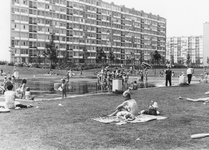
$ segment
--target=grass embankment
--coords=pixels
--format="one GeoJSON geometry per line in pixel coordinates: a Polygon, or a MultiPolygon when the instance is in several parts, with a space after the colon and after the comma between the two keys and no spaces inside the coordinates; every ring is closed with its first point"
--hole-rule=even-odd
{"type": "Polygon", "coordinates": [[[123,101],[121,95],[107,95],[87,96],[67,99],[54,101],[33,102],[33,106],[38,106],[39,108],[34,107],[29,109],[13,110],[9,113],[4,114],[0,114],[1,125],[0,132],[0,149],[2,150],[9,149],[56,150],[89,149],[115,149],[119,150],[124,149],[162,150],[177,149],[195,150],[200,149],[209,149],[209,138],[198,139],[194,140],[190,138],[190,134],[209,132],[209,121],[208,117],[209,113],[209,104],[205,105],[201,102],[189,102],[185,100],[178,100],[178,96],[194,98],[205,97],[204,92],[208,91],[208,84],[196,84],[185,87],[168,87],[148,89],[141,89],[132,93],[132,98],[136,99],[141,110],[148,108],[148,104],[153,100],[159,104],[160,111],[163,115],[168,117],[168,119],[160,121],[153,121],[145,123],[129,124],[119,126],[112,124],[103,124],[90,119],[101,116],[105,116],[111,113],[117,105],[123,101]],[[59,106],[60,102],[63,106],[59,106]]]}

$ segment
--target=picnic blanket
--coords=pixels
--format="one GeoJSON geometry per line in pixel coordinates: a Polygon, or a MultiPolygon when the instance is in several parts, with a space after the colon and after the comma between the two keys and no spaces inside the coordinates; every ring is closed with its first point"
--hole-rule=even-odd
{"type": "Polygon", "coordinates": [[[104,117],[92,118],[93,120],[103,123],[108,124],[112,123],[118,125],[122,125],[128,123],[137,123],[146,122],[154,120],[163,120],[167,118],[168,117],[162,116],[146,115],[142,114],[137,116],[136,116],[134,120],[123,120],[125,119],[118,118],[115,116],[108,117],[104,117]]]}

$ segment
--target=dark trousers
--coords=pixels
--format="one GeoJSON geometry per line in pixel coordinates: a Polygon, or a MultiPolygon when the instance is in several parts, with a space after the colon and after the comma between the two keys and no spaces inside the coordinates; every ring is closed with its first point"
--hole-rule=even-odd
{"type": "Polygon", "coordinates": [[[19,104],[17,104],[16,107],[25,108],[27,108],[27,105],[19,104]]]}
{"type": "Polygon", "coordinates": [[[187,74],[188,80],[188,84],[190,84],[192,78],[192,74],[187,74]]]}
{"type": "Polygon", "coordinates": [[[168,85],[168,81],[170,86],[171,86],[171,76],[166,76],[166,83],[165,83],[167,87],[168,85]]]}

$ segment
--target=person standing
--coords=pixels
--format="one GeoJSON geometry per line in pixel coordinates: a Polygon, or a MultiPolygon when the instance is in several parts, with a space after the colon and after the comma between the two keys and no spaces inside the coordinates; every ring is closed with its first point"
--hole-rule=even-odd
{"type": "Polygon", "coordinates": [[[66,98],[67,97],[67,93],[68,85],[69,81],[65,81],[65,79],[62,79],[61,87],[62,91],[62,98],[66,98]]]}
{"type": "Polygon", "coordinates": [[[143,71],[143,78],[144,88],[147,88],[148,84],[147,80],[148,82],[148,68],[146,66],[143,71]]]}
{"type": "Polygon", "coordinates": [[[168,86],[168,81],[170,86],[172,85],[171,80],[172,72],[170,68],[170,66],[166,69],[165,73],[166,81],[165,85],[168,86]]]}
{"type": "Polygon", "coordinates": [[[20,87],[21,95],[22,93],[21,99],[25,98],[25,92],[27,80],[25,79],[23,79],[20,87]]]}
{"type": "Polygon", "coordinates": [[[190,67],[187,67],[187,71],[188,83],[189,85],[191,82],[193,72],[194,74],[194,69],[190,67]]]}
{"type": "Polygon", "coordinates": [[[83,75],[83,67],[84,66],[80,65],[80,75],[83,75]]]}

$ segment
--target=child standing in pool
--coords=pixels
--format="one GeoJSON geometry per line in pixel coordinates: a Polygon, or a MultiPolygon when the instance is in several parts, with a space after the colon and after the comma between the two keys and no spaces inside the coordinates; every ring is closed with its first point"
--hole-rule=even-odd
{"type": "Polygon", "coordinates": [[[65,80],[65,79],[62,79],[61,90],[62,88],[62,98],[66,98],[67,96],[67,92],[68,82],[70,82],[65,80]]]}

